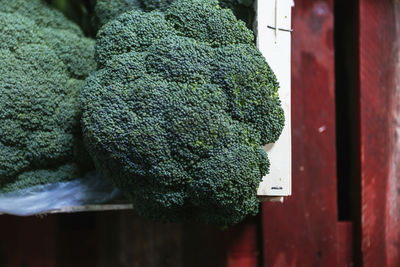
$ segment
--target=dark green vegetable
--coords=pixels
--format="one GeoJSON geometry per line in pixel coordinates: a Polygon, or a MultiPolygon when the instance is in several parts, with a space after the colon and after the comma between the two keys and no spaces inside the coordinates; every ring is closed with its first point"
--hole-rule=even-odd
{"type": "Polygon", "coordinates": [[[96,29],[93,26],[94,7],[97,0],[45,0],[50,4],[58,10],[62,12],[68,19],[76,23],[82,30],[86,36],[91,36],[95,37],[96,33],[96,29]]]}
{"type": "Polygon", "coordinates": [[[80,135],[80,109],[77,99],[86,77],[95,67],[94,57],[94,41],[84,37],[80,29],[74,24],[70,22],[60,13],[50,8],[43,2],[39,0],[16,0],[10,1],[0,0],[0,186],[0,192],[12,191],[34,185],[47,183],[55,181],[76,178],[79,171],[74,153],[81,155],[82,147],[76,137],[80,135]]]}
{"type": "MultiPolygon", "coordinates": [[[[125,12],[135,9],[146,11],[150,11],[155,10],[165,11],[175,0],[98,0],[95,7],[96,19],[96,24],[100,26],[115,18],[125,12]]],[[[254,13],[252,9],[253,0],[219,0],[220,5],[225,8],[229,8],[233,10],[236,16],[245,21],[250,28],[252,25],[254,13]]]]}
{"type": "Polygon", "coordinates": [[[140,0],[97,0],[95,7],[95,16],[96,14],[95,22],[96,26],[100,27],[105,24],[109,21],[117,17],[121,14],[128,11],[135,9],[140,9],[142,8],[140,0]]]}
{"type": "Polygon", "coordinates": [[[133,11],[127,12],[105,25],[97,35],[96,56],[99,69],[89,77],[82,93],[83,119],[82,119],[85,142],[98,170],[113,181],[131,200],[139,213],[147,217],[163,221],[194,221],[224,225],[233,224],[258,211],[257,189],[262,176],[268,172],[269,162],[266,154],[261,145],[276,141],[281,133],[284,123],[284,117],[278,96],[278,84],[274,74],[259,51],[254,45],[252,32],[227,9],[221,9],[216,0],[177,0],[164,13],[133,11]]]}

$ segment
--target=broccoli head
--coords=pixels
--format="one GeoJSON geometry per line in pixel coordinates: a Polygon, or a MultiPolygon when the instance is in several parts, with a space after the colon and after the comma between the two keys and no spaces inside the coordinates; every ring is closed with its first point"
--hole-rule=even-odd
{"type": "Polygon", "coordinates": [[[10,1],[0,0],[0,146],[0,192],[11,191],[29,186],[56,181],[68,177],[73,178],[78,176],[78,169],[74,156],[82,147],[75,137],[80,135],[80,111],[78,98],[86,76],[95,68],[94,55],[94,41],[85,38],[79,28],[68,20],[60,13],[50,8],[43,2],[39,0],[26,1],[22,0],[10,1]]]}
{"type": "Polygon", "coordinates": [[[135,11],[127,12],[105,25],[97,35],[96,58],[99,69],[89,77],[81,95],[83,114],[82,119],[85,142],[98,170],[106,177],[110,178],[132,201],[136,210],[144,216],[163,221],[194,221],[224,225],[236,223],[258,210],[257,189],[262,177],[269,171],[269,161],[261,145],[276,141],[284,126],[284,117],[278,96],[278,84],[275,76],[263,57],[254,45],[252,32],[227,9],[221,9],[216,0],[176,0],[164,13],[135,11]]]}
{"type": "MultiPolygon", "coordinates": [[[[176,0],[97,0],[95,8],[96,18],[96,24],[100,26],[117,17],[123,13],[128,11],[135,10],[150,11],[155,10],[164,11],[176,0]]],[[[254,15],[251,7],[253,3],[253,0],[219,0],[219,4],[223,7],[232,9],[237,16],[247,22],[249,27],[251,27],[253,15],[254,15]]]]}

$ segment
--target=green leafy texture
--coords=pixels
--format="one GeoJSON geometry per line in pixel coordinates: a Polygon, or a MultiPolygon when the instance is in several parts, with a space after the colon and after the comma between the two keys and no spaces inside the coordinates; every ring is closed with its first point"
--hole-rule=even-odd
{"type": "Polygon", "coordinates": [[[47,6],[46,3],[39,0],[15,0],[11,1],[7,0],[0,0],[0,11],[6,13],[15,13],[21,15],[26,18],[31,20],[39,27],[48,27],[53,29],[64,30],[74,33],[79,36],[83,35],[80,29],[77,25],[72,22],[65,19],[64,15],[47,6]]]}
{"type": "Polygon", "coordinates": [[[165,13],[134,11],[125,13],[103,27],[97,35],[96,53],[99,69],[89,77],[81,96],[83,109],[82,119],[85,142],[98,170],[113,181],[132,201],[137,211],[144,216],[161,221],[195,221],[223,225],[229,225],[242,221],[248,214],[257,214],[258,204],[256,192],[262,177],[269,171],[269,161],[261,145],[276,141],[284,126],[284,117],[278,96],[278,82],[262,55],[253,44],[253,35],[243,22],[237,20],[229,9],[220,9],[216,0],[176,0],[165,13]]]}
{"type": "Polygon", "coordinates": [[[43,2],[38,0],[28,1],[19,0],[15,1],[0,0],[0,7],[0,188],[0,192],[12,191],[30,185],[41,184],[57,181],[62,177],[66,179],[77,178],[78,167],[75,163],[74,154],[81,154],[85,151],[76,139],[80,134],[80,110],[77,98],[84,83],[84,78],[95,68],[94,55],[94,41],[86,38],[75,24],[71,23],[60,13],[50,8],[43,2]]]}
{"type": "Polygon", "coordinates": [[[145,11],[149,11],[156,10],[164,11],[176,0],[141,0],[142,5],[145,11]]]}
{"type": "Polygon", "coordinates": [[[97,0],[95,7],[95,19],[94,23],[99,29],[103,25],[117,17],[123,13],[135,9],[141,9],[141,0],[97,0]]]}
{"type": "MultiPolygon", "coordinates": [[[[99,27],[105,24],[109,21],[116,18],[123,13],[129,11],[134,10],[150,11],[155,10],[164,11],[176,0],[97,0],[95,8],[96,20],[95,25],[96,23],[99,27]]],[[[243,20],[247,23],[248,27],[251,27],[253,21],[254,13],[251,7],[253,3],[253,0],[219,0],[220,5],[225,8],[229,8],[233,10],[235,14],[239,18],[243,20]]]]}

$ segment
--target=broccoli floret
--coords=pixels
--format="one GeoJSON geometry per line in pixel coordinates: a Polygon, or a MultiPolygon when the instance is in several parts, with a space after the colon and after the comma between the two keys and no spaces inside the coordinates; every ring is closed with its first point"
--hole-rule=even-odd
{"type": "Polygon", "coordinates": [[[66,19],[63,14],[49,7],[44,3],[40,0],[15,0],[11,1],[7,0],[0,0],[0,11],[6,13],[15,13],[21,15],[26,18],[32,20],[37,26],[42,27],[48,27],[53,29],[64,30],[74,33],[79,36],[83,36],[82,32],[78,26],[72,22],[66,19]]]}
{"type": "Polygon", "coordinates": [[[261,54],[254,45],[252,32],[228,10],[219,8],[217,0],[176,0],[164,13],[156,12],[129,11],[105,25],[97,35],[96,53],[99,69],[89,77],[81,96],[83,114],[82,119],[85,142],[98,170],[106,177],[110,178],[132,201],[137,211],[144,216],[163,221],[194,221],[224,225],[240,222],[247,215],[257,213],[258,207],[256,192],[261,178],[269,171],[269,161],[261,145],[276,141],[284,126],[284,117],[278,96],[278,84],[274,74],[261,54]]]}
{"type": "MultiPolygon", "coordinates": [[[[176,0],[98,0],[95,7],[96,19],[96,23],[98,27],[99,27],[105,24],[109,21],[116,18],[123,13],[129,11],[134,10],[150,11],[155,10],[164,11],[176,0]]],[[[241,19],[247,22],[248,26],[251,27],[253,15],[254,15],[251,7],[253,3],[253,0],[219,0],[219,4],[223,7],[232,9],[237,16],[241,19]]]]}
{"type": "Polygon", "coordinates": [[[95,24],[99,27],[105,24],[109,21],[117,17],[124,12],[129,11],[135,9],[141,9],[141,0],[97,0],[95,7],[95,13],[96,15],[95,24]]]}
{"type": "Polygon", "coordinates": [[[145,11],[149,11],[156,10],[164,11],[176,0],[141,0],[142,5],[145,11]]]}
{"type": "Polygon", "coordinates": [[[9,1],[1,0],[0,5],[0,137],[0,192],[20,189],[24,186],[48,183],[63,177],[75,178],[78,168],[73,156],[79,150],[83,150],[76,138],[80,134],[80,111],[78,98],[85,79],[89,72],[95,69],[94,52],[94,41],[84,37],[81,31],[60,13],[52,9],[40,0],[23,1],[25,0],[9,1]],[[35,175],[36,171],[42,175],[35,175]]]}

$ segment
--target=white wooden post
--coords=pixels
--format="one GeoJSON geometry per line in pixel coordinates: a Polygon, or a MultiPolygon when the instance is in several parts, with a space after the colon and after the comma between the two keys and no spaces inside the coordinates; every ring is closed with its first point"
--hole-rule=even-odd
{"type": "Polygon", "coordinates": [[[267,145],[265,148],[271,163],[270,172],[263,179],[258,190],[258,195],[262,198],[268,196],[286,196],[291,195],[291,95],[291,16],[292,0],[257,0],[257,44],[270,66],[276,75],[280,85],[279,94],[285,114],[285,125],[282,133],[279,139],[276,143],[267,145]]]}

